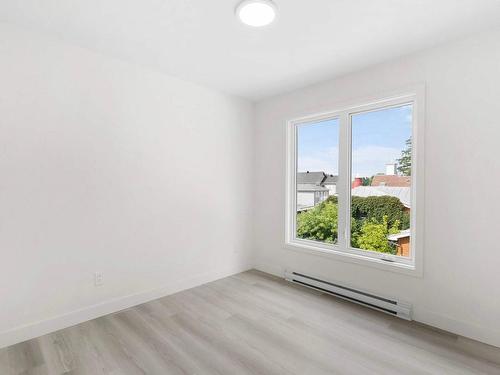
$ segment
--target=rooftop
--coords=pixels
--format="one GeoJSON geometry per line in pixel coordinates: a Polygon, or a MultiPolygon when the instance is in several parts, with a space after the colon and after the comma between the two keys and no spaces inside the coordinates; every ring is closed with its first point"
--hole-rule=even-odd
{"type": "Polygon", "coordinates": [[[334,175],[330,174],[329,176],[328,174],[323,184],[330,185],[336,185],[338,182],[338,175],[334,175]]]}
{"type": "Polygon", "coordinates": [[[371,196],[390,196],[397,197],[402,203],[405,207],[410,208],[411,206],[411,191],[410,187],[400,187],[378,186],[359,186],[352,189],[352,196],[368,197],[371,196]]]}
{"type": "Polygon", "coordinates": [[[396,241],[401,238],[411,237],[411,233],[410,229],[407,229],[395,234],[389,235],[387,238],[391,241],[396,241]]]}
{"type": "Polygon", "coordinates": [[[297,178],[297,184],[310,184],[321,185],[326,178],[326,174],[323,172],[312,172],[306,171],[308,172],[301,172],[297,173],[296,180],[297,178]]]}
{"type": "Polygon", "coordinates": [[[400,187],[411,187],[411,176],[386,175],[375,175],[371,183],[371,186],[379,186],[400,187]]]}

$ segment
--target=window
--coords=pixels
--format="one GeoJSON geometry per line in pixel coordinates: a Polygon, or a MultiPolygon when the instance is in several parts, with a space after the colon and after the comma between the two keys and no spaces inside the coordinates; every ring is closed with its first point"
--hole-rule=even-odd
{"type": "Polygon", "coordinates": [[[338,177],[338,168],[339,122],[338,118],[332,118],[323,121],[309,122],[297,125],[297,145],[296,186],[297,238],[333,244],[337,243],[338,230],[337,213],[326,209],[336,210],[338,206],[328,204],[334,199],[335,194],[330,195],[325,181],[332,176],[338,177]],[[316,208],[325,206],[325,210],[320,211],[316,208]]]}
{"type": "Polygon", "coordinates": [[[420,148],[423,141],[422,129],[418,132],[417,114],[422,105],[421,95],[411,93],[394,98],[356,106],[330,113],[307,117],[289,122],[288,135],[288,171],[287,244],[307,251],[316,250],[326,255],[344,256],[359,263],[369,262],[385,268],[397,268],[415,272],[417,263],[421,264],[418,247],[420,230],[417,226],[417,201],[421,204],[417,191],[421,153],[417,153],[417,141],[420,148]]]}
{"type": "Polygon", "coordinates": [[[410,224],[411,202],[411,154],[412,104],[361,112],[351,115],[351,178],[352,182],[351,195],[351,216],[350,243],[353,248],[409,257],[411,237],[410,224]]]}

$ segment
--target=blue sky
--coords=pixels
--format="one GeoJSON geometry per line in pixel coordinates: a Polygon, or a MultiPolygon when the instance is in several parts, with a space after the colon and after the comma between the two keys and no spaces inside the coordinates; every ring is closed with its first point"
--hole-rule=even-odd
{"type": "MultiPolygon", "coordinates": [[[[411,136],[411,113],[412,109],[410,105],[357,114],[352,116],[352,177],[366,177],[385,172],[385,164],[393,162],[400,157],[402,151],[405,147],[405,141],[411,136]]],[[[336,119],[301,125],[298,130],[298,171],[322,171],[333,174],[338,174],[339,121],[336,119]]]]}

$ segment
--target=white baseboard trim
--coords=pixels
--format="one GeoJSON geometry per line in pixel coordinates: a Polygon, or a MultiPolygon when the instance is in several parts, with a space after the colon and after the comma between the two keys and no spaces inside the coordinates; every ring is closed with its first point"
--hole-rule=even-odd
{"type": "Polygon", "coordinates": [[[414,320],[427,325],[465,337],[474,340],[497,347],[500,347],[500,331],[492,327],[485,327],[451,318],[428,310],[415,309],[414,314],[414,320]]]}
{"type": "Polygon", "coordinates": [[[283,267],[278,267],[260,263],[261,264],[256,264],[254,268],[259,271],[273,275],[282,278],[284,278],[285,271],[283,267]]]}
{"type": "Polygon", "coordinates": [[[109,314],[138,305],[172,294],[213,281],[245,271],[253,267],[249,265],[245,265],[222,270],[213,270],[193,277],[189,277],[178,281],[160,288],[116,298],[47,319],[32,323],[16,327],[0,333],[0,348],[6,347],[78,324],[109,314]]]}
{"type": "MultiPolygon", "coordinates": [[[[474,340],[497,347],[500,347],[500,331],[491,327],[485,327],[458,320],[420,308],[414,306],[413,320],[466,338],[474,340]]],[[[279,277],[284,278],[284,269],[273,265],[258,263],[254,268],[258,270],[279,277]]]]}

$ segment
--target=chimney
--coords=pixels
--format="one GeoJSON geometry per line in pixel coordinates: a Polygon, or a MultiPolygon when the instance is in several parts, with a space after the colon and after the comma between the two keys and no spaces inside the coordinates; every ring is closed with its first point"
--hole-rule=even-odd
{"type": "Polygon", "coordinates": [[[390,164],[386,164],[386,175],[396,175],[396,164],[394,163],[388,163],[390,164]]]}
{"type": "Polygon", "coordinates": [[[362,186],[362,179],[363,178],[357,177],[353,180],[352,184],[352,188],[356,188],[357,187],[362,186]]]}

